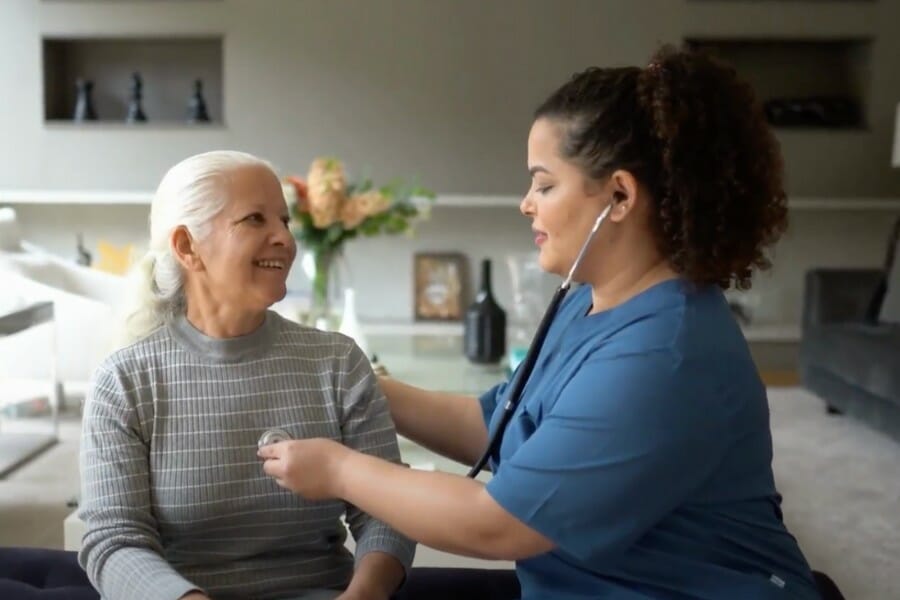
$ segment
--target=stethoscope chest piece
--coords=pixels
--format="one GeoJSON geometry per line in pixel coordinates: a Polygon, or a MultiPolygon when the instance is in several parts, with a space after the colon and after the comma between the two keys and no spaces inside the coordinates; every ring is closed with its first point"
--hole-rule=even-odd
{"type": "Polygon", "coordinates": [[[289,433],[282,429],[273,428],[265,431],[260,437],[258,441],[258,447],[261,448],[264,446],[293,439],[289,433]]]}

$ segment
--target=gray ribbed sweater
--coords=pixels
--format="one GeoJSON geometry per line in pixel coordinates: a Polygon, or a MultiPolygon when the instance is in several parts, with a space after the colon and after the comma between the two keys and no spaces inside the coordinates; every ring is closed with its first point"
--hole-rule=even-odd
{"type": "Polygon", "coordinates": [[[247,336],[222,340],[206,337],[182,318],[109,357],[95,373],[85,406],[81,454],[82,500],[79,513],[87,526],[79,559],[94,584],[106,599],[174,600],[194,587],[202,589],[214,598],[295,598],[308,588],[344,588],[352,575],[354,559],[342,544],[347,534],[339,518],[344,514],[357,543],[356,559],[373,550],[388,552],[409,568],[415,545],[382,523],[339,501],[309,502],[281,488],[263,473],[256,452],[259,435],[273,426],[287,430],[294,438],[323,437],[337,440],[358,450],[399,463],[397,440],[385,401],[364,355],[348,337],[305,328],[268,311],[264,325],[247,336]]]}

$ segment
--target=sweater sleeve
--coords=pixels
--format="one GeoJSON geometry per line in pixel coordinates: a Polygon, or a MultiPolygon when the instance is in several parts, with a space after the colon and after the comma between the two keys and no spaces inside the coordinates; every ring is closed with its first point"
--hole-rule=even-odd
{"type": "MultiPolygon", "coordinates": [[[[349,351],[342,360],[339,387],[341,413],[340,418],[343,443],[354,450],[400,464],[400,455],[395,428],[391,419],[386,399],[380,390],[368,360],[356,344],[351,342],[349,351]]],[[[356,563],[366,554],[373,551],[380,551],[394,556],[408,573],[415,555],[415,543],[378,520],[348,504],[347,509],[347,521],[356,543],[356,563]]]]}
{"type": "Polygon", "coordinates": [[[96,589],[108,600],[139,598],[150,600],[175,600],[190,591],[199,589],[166,562],[155,518],[151,510],[149,459],[149,444],[143,438],[133,396],[121,377],[104,365],[95,373],[88,392],[83,419],[80,458],[82,498],[78,514],[87,526],[78,560],[96,589]]]}

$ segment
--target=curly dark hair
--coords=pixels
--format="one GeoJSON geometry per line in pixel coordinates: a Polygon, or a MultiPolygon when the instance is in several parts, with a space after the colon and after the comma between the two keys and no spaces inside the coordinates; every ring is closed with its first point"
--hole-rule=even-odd
{"type": "Polygon", "coordinates": [[[649,190],[654,204],[651,226],[658,248],[680,275],[696,283],[750,289],[753,270],[772,266],[764,251],[778,240],[787,227],[787,200],[783,185],[783,162],[778,144],[750,85],[740,79],[733,68],[705,54],[666,46],[657,51],[646,68],[591,68],[575,75],[538,108],[534,119],[549,118],[563,125],[562,155],[580,166],[587,176],[601,181],[620,168],[628,171],[649,190]]]}

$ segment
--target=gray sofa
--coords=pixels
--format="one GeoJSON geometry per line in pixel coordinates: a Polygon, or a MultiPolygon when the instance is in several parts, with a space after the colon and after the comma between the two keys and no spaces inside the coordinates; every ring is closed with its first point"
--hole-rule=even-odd
{"type": "Polygon", "coordinates": [[[900,271],[895,264],[888,277],[882,269],[817,269],[807,272],[805,282],[802,333],[799,359],[802,384],[825,402],[829,412],[846,414],[860,420],[900,441],[900,325],[885,305],[873,308],[872,304],[880,286],[888,288],[885,302],[896,302],[891,295],[900,292],[900,271]]]}

